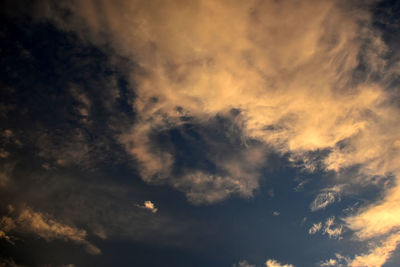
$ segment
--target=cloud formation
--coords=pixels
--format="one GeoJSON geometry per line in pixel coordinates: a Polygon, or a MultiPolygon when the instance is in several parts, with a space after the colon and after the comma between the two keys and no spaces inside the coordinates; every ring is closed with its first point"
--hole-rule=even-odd
{"type": "MultiPolygon", "coordinates": [[[[137,96],[133,105],[138,119],[130,130],[120,136],[120,141],[140,166],[140,173],[144,181],[151,183],[167,183],[184,192],[189,200],[197,204],[219,202],[232,195],[251,197],[259,185],[261,165],[265,163],[266,147],[291,158],[293,162],[301,161],[303,167],[311,171],[322,165],[323,170],[339,173],[347,168],[358,166],[359,172],[350,183],[362,185],[375,184],[380,178],[390,175],[396,176],[395,187],[387,190],[381,202],[374,203],[345,219],[347,225],[361,241],[380,238],[389,233],[389,240],[397,240],[397,234],[391,231],[400,227],[398,204],[400,197],[399,174],[400,158],[400,109],[390,101],[391,94],[386,88],[391,75],[399,70],[387,66],[384,56],[388,50],[379,33],[373,28],[368,8],[353,1],[248,1],[244,2],[218,1],[125,1],[113,3],[89,1],[70,1],[56,5],[47,3],[41,12],[52,19],[62,28],[73,31],[97,44],[110,44],[119,54],[129,58],[139,66],[130,76],[137,96]],[[223,153],[208,158],[217,171],[213,172],[200,168],[189,168],[176,172],[176,155],[172,149],[156,145],[155,139],[158,133],[188,125],[188,118],[192,124],[204,125],[217,116],[227,116],[240,129],[241,149],[236,154],[223,153]],[[309,153],[326,151],[326,155],[316,160],[309,153]],[[355,74],[361,64],[365,70],[360,79],[355,74]],[[258,142],[264,146],[252,146],[250,142],[258,142]],[[70,11],[70,16],[61,16],[65,10],[70,11]]],[[[316,198],[311,210],[322,209],[337,199],[335,192],[324,192],[316,198]]],[[[328,228],[326,234],[337,237],[342,228],[328,228]]],[[[382,248],[387,247],[383,241],[382,248]]]]}
{"type": "MultiPolygon", "coordinates": [[[[86,231],[60,223],[49,217],[49,215],[34,211],[30,208],[23,208],[17,216],[13,217],[7,216],[3,216],[0,220],[0,237],[3,238],[12,243],[13,237],[8,234],[11,232],[32,233],[48,241],[51,241],[57,239],[67,241],[71,241],[75,243],[84,245],[87,252],[96,255],[102,252],[95,246],[86,240],[87,235],[86,231]]],[[[9,212],[13,214],[13,211],[9,212]]]]}
{"type": "Polygon", "coordinates": [[[322,229],[322,222],[318,222],[320,223],[314,223],[311,228],[310,228],[308,232],[312,235],[316,233],[322,229]]]}
{"type": "Polygon", "coordinates": [[[270,259],[265,263],[266,267],[294,267],[294,265],[290,264],[282,264],[275,260],[271,259],[270,259]]]}
{"type": "Polygon", "coordinates": [[[337,226],[339,227],[334,227],[335,223],[335,217],[331,217],[326,220],[324,230],[323,228],[323,233],[328,235],[330,237],[328,238],[333,238],[342,239],[341,235],[343,231],[343,226],[341,225],[337,226]]]}
{"type": "Polygon", "coordinates": [[[153,203],[150,201],[145,201],[143,205],[137,205],[138,207],[149,210],[150,211],[153,213],[155,213],[159,210],[155,207],[154,203],[153,203]]]}
{"type": "Polygon", "coordinates": [[[322,234],[326,234],[330,237],[328,238],[333,238],[342,239],[341,235],[343,231],[343,226],[341,225],[335,227],[335,218],[334,216],[327,219],[323,228],[322,222],[316,223],[314,223],[308,232],[311,235],[315,234],[320,231],[322,230],[322,234]]]}
{"type": "Polygon", "coordinates": [[[340,193],[343,189],[343,185],[338,185],[331,188],[329,188],[323,189],[321,193],[317,195],[313,202],[311,203],[310,208],[312,212],[317,211],[323,209],[324,209],[329,205],[337,201],[340,201],[340,193]]]}

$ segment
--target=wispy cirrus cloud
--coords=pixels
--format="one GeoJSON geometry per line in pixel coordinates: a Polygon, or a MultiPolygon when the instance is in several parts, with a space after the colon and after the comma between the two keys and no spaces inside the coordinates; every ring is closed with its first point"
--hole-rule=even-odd
{"type": "Polygon", "coordinates": [[[310,229],[309,229],[308,233],[312,235],[313,234],[317,233],[318,232],[322,229],[322,222],[318,222],[320,223],[314,223],[310,229]]]}
{"type": "Polygon", "coordinates": [[[309,228],[308,233],[311,235],[318,233],[316,232],[322,231],[322,234],[328,235],[330,239],[331,238],[342,239],[341,234],[342,236],[343,229],[343,225],[340,225],[336,226],[335,219],[335,217],[329,217],[325,222],[323,226],[322,222],[314,223],[310,229],[309,228]]]}
{"type": "Polygon", "coordinates": [[[13,237],[9,232],[31,233],[36,235],[46,240],[46,241],[59,240],[70,241],[79,244],[84,245],[88,253],[96,255],[101,253],[100,249],[95,246],[86,239],[87,235],[86,231],[62,223],[55,220],[47,214],[34,211],[28,207],[21,210],[18,215],[13,216],[15,211],[11,210],[9,216],[3,216],[0,220],[0,237],[5,239],[13,244],[13,237]]]}
{"type": "Polygon", "coordinates": [[[340,194],[344,187],[344,185],[336,185],[330,188],[326,188],[321,190],[322,192],[318,194],[310,206],[311,211],[317,211],[323,209],[324,209],[329,205],[337,201],[340,201],[340,194]]]}

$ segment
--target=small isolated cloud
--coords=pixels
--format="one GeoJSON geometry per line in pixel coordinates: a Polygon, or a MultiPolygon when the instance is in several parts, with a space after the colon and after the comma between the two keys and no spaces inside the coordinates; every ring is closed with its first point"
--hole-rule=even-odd
{"type": "Polygon", "coordinates": [[[9,152],[8,152],[2,148],[0,148],[0,158],[6,158],[10,155],[9,152]]]}
{"type": "Polygon", "coordinates": [[[311,179],[307,179],[303,180],[297,180],[298,182],[297,186],[293,189],[297,192],[302,191],[305,185],[311,181],[311,179]]]}
{"type": "Polygon", "coordinates": [[[328,218],[326,222],[323,230],[323,234],[326,234],[330,237],[328,238],[333,238],[342,239],[341,235],[343,230],[343,226],[341,225],[337,227],[334,227],[335,223],[334,221],[335,219],[334,215],[333,217],[328,218]]]}
{"type": "MultiPolygon", "coordinates": [[[[79,229],[59,222],[51,218],[49,215],[34,211],[30,208],[24,208],[19,214],[18,216],[3,216],[0,220],[0,238],[3,238],[12,243],[13,237],[9,235],[9,232],[32,233],[48,241],[57,240],[71,241],[75,243],[84,245],[88,253],[95,255],[101,253],[100,249],[95,246],[86,240],[87,234],[85,230],[79,229]]],[[[13,213],[11,209],[9,213],[13,213]]]]}
{"type": "Polygon", "coordinates": [[[88,118],[91,106],[91,103],[89,99],[85,93],[77,86],[75,86],[70,90],[72,95],[77,102],[78,104],[75,109],[81,117],[81,122],[87,123],[87,118],[88,118]]]}
{"type": "Polygon", "coordinates": [[[340,186],[336,186],[329,188],[323,189],[321,193],[317,195],[317,196],[311,204],[310,207],[311,211],[315,211],[320,210],[325,208],[329,205],[337,201],[340,201],[340,193],[343,189],[343,185],[338,185],[340,186]]]}
{"type": "Polygon", "coordinates": [[[6,129],[6,131],[5,129],[3,134],[6,138],[10,138],[13,134],[13,133],[10,129],[6,129]]]}
{"type": "Polygon", "coordinates": [[[153,202],[149,201],[145,201],[143,205],[137,205],[137,207],[149,210],[153,213],[156,213],[158,210],[155,206],[153,202]]]}
{"type": "Polygon", "coordinates": [[[329,205],[335,202],[335,194],[331,192],[324,192],[317,195],[317,196],[311,204],[310,207],[311,211],[315,211],[320,210],[325,208],[329,205]]]}
{"type": "Polygon", "coordinates": [[[3,172],[0,171],[0,187],[5,187],[7,184],[9,180],[9,175],[7,173],[3,172]]]}
{"type": "Polygon", "coordinates": [[[243,260],[239,262],[235,264],[234,263],[232,267],[255,267],[255,265],[250,264],[245,260],[243,260]]]}
{"type": "Polygon", "coordinates": [[[280,214],[280,212],[278,211],[274,211],[273,214],[275,216],[279,216],[280,214]]]}
{"type": "Polygon", "coordinates": [[[321,267],[334,266],[338,266],[338,263],[336,259],[330,259],[325,261],[324,261],[320,263],[320,265],[321,267]]]}
{"type": "Polygon", "coordinates": [[[290,264],[282,264],[275,260],[271,259],[270,259],[265,263],[266,267],[294,267],[294,265],[290,264]]]}
{"type": "Polygon", "coordinates": [[[313,224],[311,228],[310,228],[308,232],[312,235],[316,233],[322,229],[322,222],[317,223],[313,224]]]}
{"type": "Polygon", "coordinates": [[[337,253],[335,254],[335,258],[331,258],[327,260],[323,261],[317,264],[321,267],[327,267],[331,266],[338,267],[342,267],[346,266],[348,267],[352,266],[350,258],[342,256],[341,254],[337,253]]]}
{"type": "Polygon", "coordinates": [[[322,230],[322,234],[326,234],[330,237],[328,238],[333,238],[342,239],[341,235],[343,231],[343,226],[341,225],[337,227],[333,227],[335,226],[335,218],[334,216],[327,219],[323,228],[322,222],[316,223],[314,223],[308,231],[309,234],[313,235],[322,230]]]}

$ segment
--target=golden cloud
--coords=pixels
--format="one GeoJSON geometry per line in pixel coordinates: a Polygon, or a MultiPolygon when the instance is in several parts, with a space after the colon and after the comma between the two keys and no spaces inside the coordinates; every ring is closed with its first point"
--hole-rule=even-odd
{"type": "MultiPolygon", "coordinates": [[[[92,254],[101,254],[100,250],[88,241],[86,240],[87,234],[85,230],[78,229],[61,223],[51,218],[49,215],[34,211],[30,208],[25,208],[20,211],[19,215],[14,218],[9,216],[3,216],[0,220],[0,238],[4,238],[12,243],[13,238],[8,234],[13,231],[24,233],[32,233],[48,241],[51,241],[56,239],[75,242],[79,244],[83,244],[88,252],[92,254]]],[[[9,212],[13,214],[13,211],[9,212]]]]}
{"type": "Polygon", "coordinates": [[[127,150],[141,165],[141,177],[148,182],[166,182],[185,193],[193,203],[210,203],[223,200],[233,194],[249,197],[258,186],[260,164],[264,163],[266,148],[245,148],[246,140],[255,140],[272,147],[280,153],[289,153],[293,159],[303,159],[306,168],[313,169],[307,158],[307,151],[328,150],[328,156],[322,160],[326,170],[338,171],[353,166],[361,166],[360,175],[350,182],[364,184],[373,183],[378,176],[396,175],[396,186],[388,191],[382,201],[366,207],[358,213],[345,219],[349,228],[353,230],[360,239],[379,238],[400,226],[399,212],[400,190],[399,180],[400,154],[400,116],[398,107],[390,103],[390,95],[383,84],[371,78],[374,72],[386,77],[397,70],[384,69],[386,63],[382,56],[387,49],[378,32],[372,28],[367,6],[353,5],[353,1],[288,1],[185,1],[181,0],[125,1],[87,1],[66,1],[55,8],[48,4],[42,12],[53,19],[64,29],[76,31],[83,37],[97,44],[110,43],[117,53],[131,59],[141,68],[131,72],[130,78],[137,96],[134,106],[138,116],[137,124],[119,138],[127,150]],[[240,110],[240,115],[233,119],[241,128],[244,142],[243,151],[234,157],[213,159],[215,164],[225,170],[225,175],[217,175],[198,170],[175,177],[171,170],[175,161],[173,153],[153,146],[150,133],[183,125],[182,116],[189,116],[202,124],[219,114],[228,114],[233,109],[240,110]],[[361,57],[365,65],[365,77],[359,81],[353,77],[361,57]],[[67,8],[73,15],[66,18],[57,15],[58,10],[67,8]]]}

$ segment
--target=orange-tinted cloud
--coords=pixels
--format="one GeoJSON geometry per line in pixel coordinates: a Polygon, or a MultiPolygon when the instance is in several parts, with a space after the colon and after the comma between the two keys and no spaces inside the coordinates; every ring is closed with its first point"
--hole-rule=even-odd
{"type": "Polygon", "coordinates": [[[26,233],[32,233],[48,241],[51,241],[57,239],[73,242],[84,245],[88,253],[95,254],[100,254],[101,252],[98,248],[86,240],[87,234],[85,230],[78,229],[61,223],[49,217],[49,215],[34,211],[30,208],[25,208],[15,217],[7,216],[3,216],[0,221],[0,237],[12,242],[13,237],[8,234],[12,231],[26,233]]]}
{"type": "MultiPolygon", "coordinates": [[[[266,148],[246,148],[246,140],[256,140],[273,148],[280,153],[288,153],[293,161],[301,160],[310,171],[315,170],[315,162],[309,159],[307,152],[325,150],[330,153],[322,161],[324,169],[337,172],[353,166],[361,166],[359,176],[349,178],[350,183],[364,185],[376,182],[376,178],[392,175],[396,176],[396,187],[387,191],[382,201],[371,205],[344,219],[362,242],[370,238],[380,238],[400,226],[399,214],[400,120],[399,108],[392,104],[384,83],[371,77],[377,73],[385,78],[399,70],[385,69],[386,63],[383,57],[387,49],[378,32],[373,29],[367,6],[353,5],[353,1],[224,1],[134,1],[87,1],[68,1],[56,7],[49,5],[42,6],[42,13],[56,21],[61,28],[75,31],[81,36],[97,44],[110,44],[116,52],[131,59],[140,67],[131,72],[131,82],[135,85],[137,97],[134,106],[138,119],[130,130],[121,135],[120,141],[138,162],[143,180],[153,183],[168,183],[187,194],[188,199],[195,203],[211,203],[223,200],[233,194],[249,197],[258,186],[260,164],[264,164],[266,148]],[[232,157],[213,158],[214,164],[225,171],[224,175],[218,175],[202,170],[193,170],[176,177],[172,170],[175,159],[171,151],[153,146],[151,132],[178,127],[185,123],[181,118],[186,115],[201,124],[220,114],[228,114],[233,109],[240,110],[240,116],[233,118],[240,127],[243,141],[243,151],[232,157]],[[365,78],[358,80],[353,75],[360,62],[361,57],[365,66],[365,78]],[[72,15],[66,18],[56,14],[61,9],[70,9],[72,15]]],[[[329,195],[327,205],[334,200],[329,195]]]]}

